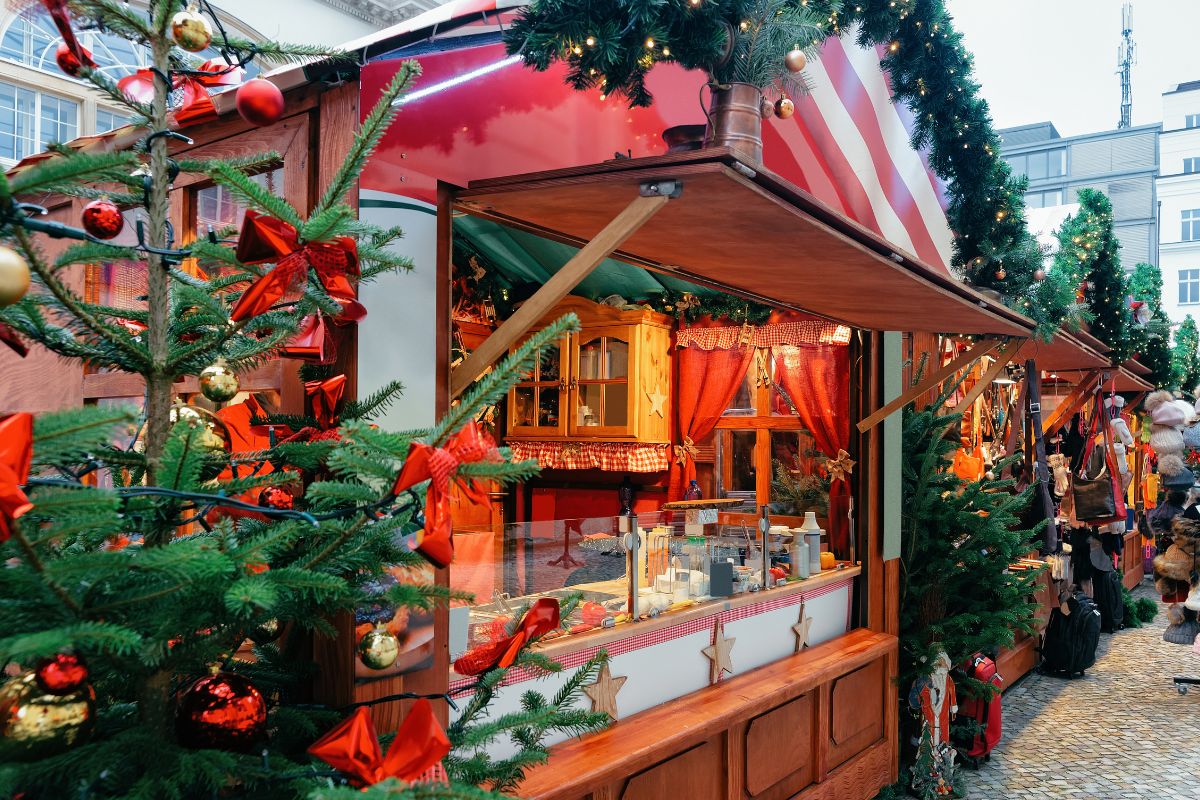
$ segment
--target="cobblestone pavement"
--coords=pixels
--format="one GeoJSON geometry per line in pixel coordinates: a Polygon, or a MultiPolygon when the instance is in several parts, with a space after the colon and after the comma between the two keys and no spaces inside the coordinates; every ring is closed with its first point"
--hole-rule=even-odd
{"type": "MultiPolygon", "coordinates": [[[[1200,686],[1181,697],[1170,680],[1175,674],[1200,676],[1200,657],[1189,647],[1164,642],[1165,609],[1162,605],[1155,621],[1142,628],[1101,635],[1096,664],[1081,678],[1067,680],[1032,673],[1003,696],[1003,738],[989,761],[977,772],[967,772],[963,781],[969,800],[996,800],[1014,798],[1025,800],[1124,800],[1128,798],[1154,798],[1158,800],[1200,800],[1200,686]]],[[[1146,581],[1134,594],[1158,598],[1146,581]]]]}

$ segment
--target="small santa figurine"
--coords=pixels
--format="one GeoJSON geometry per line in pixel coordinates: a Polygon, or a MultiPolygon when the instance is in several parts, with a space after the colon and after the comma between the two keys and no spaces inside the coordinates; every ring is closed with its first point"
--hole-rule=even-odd
{"type": "Polygon", "coordinates": [[[957,712],[955,685],[949,674],[952,665],[948,655],[943,651],[936,656],[932,673],[915,681],[909,696],[909,705],[922,719],[922,740],[924,731],[928,729],[932,750],[932,762],[938,794],[949,795],[953,790],[950,783],[956,752],[950,744],[950,721],[957,712]]]}

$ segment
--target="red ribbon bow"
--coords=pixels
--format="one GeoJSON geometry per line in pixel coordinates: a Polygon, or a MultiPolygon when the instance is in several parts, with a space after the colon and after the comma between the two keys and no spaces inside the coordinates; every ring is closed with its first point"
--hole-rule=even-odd
{"type": "Polygon", "coordinates": [[[97,67],[89,52],[79,43],[72,28],[67,7],[67,0],[42,0],[42,4],[48,12],[64,43],[68,49],[81,65],[93,69],[97,67]]]}
{"type": "Polygon", "coordinates": [[[408,782],[416,780],[448,754],[451,748],[448,737],[434,716],[432,706],[427,699],[416,701],[398,730],[386,756],[382,754],[375,728],[368,707],[360,707],[349,717],[308,748],[309,754],[324,761],[350,777],[353,784],[360,787],[370,786],[390,778],[408,782]]]}
{"type": "Polygon", "coordinates": [[[330,364],[336,357],[336,346],[324,322],[324,315],[318,312],[307,316],[301,321],[300,328],[292,339],[279,352],[279,357],[299,359],[320,364],[330,364]]]}
{"type": "Polygon", "coordinates": [[[27,481],[32,459],[33,418],[31,414],[22,412],[7,415],[0,419],[0,543],[12,536],[12,523],[34,507],[21,487],[27,481]]]}
{"type": "Polygon", "coordinates": [[[249,210],[245,214],[236,252],[238,260],[245,264],[274,262],[275,266],[270,272],[258,279],[247,289],[233,309],[231,319],[236,322],[264,313],[283,297],[286,292],[305,278],[310,265],[314,268],[327,292],[345,306],[359,304],[354,300],[356,292],[350,276],[358,276],[358,262],[356,242],[353,238],[342,236],[328,242],[300,242],[297,230],[284,221],[249,210]]]}
{"type": "Polygon", "coordinates": [[[304,384],[306,395],[311,398],[313,414],[322,430],[326,430],[336,425],[338,420],[336,412],[337,407],[341,400],[345,389],[346,377],[343,373],[324,380],[309,381],[304,384]]]}
{"type": "MultiPolygon", "coordinates": [[[[443,449],[418,442],[411,444],[406,460],[393,488],[393,493],[397,494],[425,480],[430,480],[426,498],[424,532],[416,550],[437,567],[449,566],[453,556],[450,485],[459,464],[501,460],[493,439],[482,431],[476,422],[472,421],[450,438],[443,449]]],[[[467,498],[476,503],[485,503],[489,500],[486,491],[472,480],[459,477],[457,481],[467,498]]]]}
{"type": "MultiPolygon", "coordinates": [[[[177,74],[172,77],[172,89],[182,91],[182,98],[179,107],[175,109],[175,121],[178,127],[185,127],[218,117],[217,110],[206,88],[240,84],[244,71],[240,68],[232,68],[222,60],[209,60],[200,65],[194,72],[203,74],[177,74]]],[[[147,104],[153,102],[155,75],[150,69],[141,69],[119,80],[117,85],[124,95],[136,102],[147,104]]]]}
{"type": "Polygon", "coordinates": [[[503,639],[474,648],[454,662],[454,668],[461,675],[477,675],[495,668],[506,668],[512,665],[523,648],[560,625],[560,609],[558,601],[552,598],[543,598],[536,601],[525,614],[514,634],[503,639]]]}

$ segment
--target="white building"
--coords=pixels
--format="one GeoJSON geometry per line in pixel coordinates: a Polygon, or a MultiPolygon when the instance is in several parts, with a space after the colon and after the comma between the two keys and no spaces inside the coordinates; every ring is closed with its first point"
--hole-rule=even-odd
{"type": "MultiPolygon", "coordinates": [[[[126,123],[119,107],[109,104],[86,84],[64,75],[55,63],[55,50],[61,39],[42,4],[35,2],[19,13],[0,2],[0,166],[8,166],[29,155],[43,151],[48,143],[69,141],[77,137],[111,130],[126,123]]],[[[441,0],[258,0],[236,3],[226,0],[212,3],[229,34],[253,40],[271,40],[332,46],[355,39],[438,5],[441,0]]],[[[114,34],[80,30],[79,37],[100,67],[116,79],[148,65],[148,51],[114,34]]],[[[134,0],[132,6],[145,5],[134,0]]]]}
{"type": "Polygon", "coordinates": [[[1163,120],[1160,138],[1160,166],[1157,181],[1160,227],[1160,264],[1164,282],[1164,307],[1174,323],[1179,323],[1187,313],[1200,318],[1200,80],[1176,85],[1163,94],[1163,120]]]}

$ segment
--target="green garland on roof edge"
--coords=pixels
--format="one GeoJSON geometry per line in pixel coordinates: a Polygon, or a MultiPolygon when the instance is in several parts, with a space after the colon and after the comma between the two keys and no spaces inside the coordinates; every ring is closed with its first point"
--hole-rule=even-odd
{"type": "MultiPolygon", "coordinates": [[[[905,103],[914,113],[913,146],[928,149],[931,167],[948,185],[948,220],[954,235],[954,268],[975,287],[1001,292],[1010,306],[1035,320],[1038,335],[1048,339],[1061,326],[1077,328],[1083,319],[1071,285],[1051,271],[1038,281],[1044,256],[1026,227],[1024,203],[1025,178],[1015,176],[999,156],[1000,144],[977,83],[972,79],[973,61],[941,0],[860,0],[852,4],[833,0],[789,0],[784,6],[816,16],[825,36],[839,35],[849,26],[859,23],[858,42],[868,45],[886,45],[888,53],[882,62],[891,79],[895,101],[905,103]]],[[[686,68],[703,69],[715,63],[730,34],[741,38],[740,22],[754,17],[767,0],[607,0],[583,4],[566,0],[534,0],[504,37],[510,53],[522,53],[526,64],[542,71],[558,60],[568,65],[568,83],[579,90],[592,89],[627,96],[631,106],[647,106],[653,101],[644,84],[646,73],[658,63],[678,63],[686,68]]],[[[796,41],[811,53],[822,37],[796,41]]],[[[727,80],[720,67],[713,78],[727,80]]]]}

